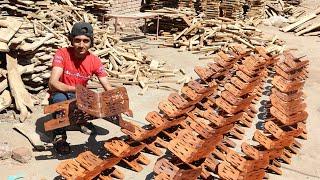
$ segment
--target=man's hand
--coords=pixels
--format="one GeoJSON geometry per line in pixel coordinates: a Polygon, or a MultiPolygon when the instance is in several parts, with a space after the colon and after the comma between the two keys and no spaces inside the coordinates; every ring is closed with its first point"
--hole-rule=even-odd
{"type": "Polygon", "coordinates": [[[111,86],[110,82],[108,81],[107,77],[98,77],[99,80],[105,91],[107,91],[115,89],[115,88],[111,86]]]}

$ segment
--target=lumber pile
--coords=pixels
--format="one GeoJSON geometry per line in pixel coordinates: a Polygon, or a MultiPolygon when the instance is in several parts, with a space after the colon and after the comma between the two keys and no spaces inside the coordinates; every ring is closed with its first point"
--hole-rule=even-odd
{"type": "Polygon", "coordinates": [[[100,1],[94,0],[83,1],[75,0],[76,1],[72,1],[72,3],[75,7],[83,9],[90,13],[95,15],[99,17],[101,17],[105,14],[110,13],[112,5],[112,3],[113,2],[104,0],[100,1]]]}
{"type": "Polygon", "coordinates": [[[265,9],[266,16],[270,17],[275,16],[280,16],[289,17],[294,16],[292,17],[296,18],[305,13],[305,10],[301,7],[290,4],[289,1],[268,0],[267,0],[265,2],[265,6],[264,11],[265,9]]]}
{"type": "Polygon", "coordinates": [[[228,48],[228,44],[241,43],[247,46],[247,47],[254,48],[255,46],[268,45],[275,47],[279,47],[274,45],[278,43],[274,40],[263,38],[260,30],[252,26],[239,22],[234,21],[230,19],[223,18],[207,20],[199,19],[194,18],[184,30],[178,33],[174,34],[172,38],[168,38],[164,44],[164,46],[169,46],[178,48],[182,51],[188,50],[197,53],[205,53],[207,58],[211,54],[216,52],[222,48],[228,48]]]}
{"type": "MultiPolygon", "coordinates": [[[[171,33],[175,33],[180,32],[188,26],[187,22],[185,21],[185,17],[181,16],[169,15],[161,15],[159,21],[159,26],[160,34],[164,34],[162,33],[165,32],[169,35],[171,35],[171,33]]],[[[147,28],[148,32],[155,34],[156,34],[157,26],[157,19],[152,19],[147,22],[147,28]]]]}
{"type": "Polygon", "coordinates": [[[95,16],[101,17],[106,14],[126,14],[135,12],[139,12],[141,3],[141,1],[137,0],[91,0],[87,1],[79,0],[62,0],[62,2],[70,6],[74,6],[78,8],[81,8],[92,14],[97,15],[95,16]],[[125,7],[127,8],[122,8],[125,7]]]}
{"type": "Polygon", "coordinates": [[[165,7],[174,8],[178,7],[178,1],[174,0],[151,0],[151,1],[146,3],[142,5],[142,9],[145,10],[154,10],[161,9],[165,7]]]}
{"type": "Polygon", "coordinates": [[[264,0],[249,0],[248,3],[248,5],[250,8],[248,12],[246,14],[249,18],[252,17],[258,17],[263,18],[263,17],[265,13],[265,6],[266,1],[264,0]]]}
{"type": "Polygon", "coordinates": [[[244,15],[243,6],[245,2],[245,0],[223,0],[221,4],[220,8],[222,12],[222,17],[230,18],[232,19],[239,20],[244,19],[244,15]]]}
{"type": "Polygon", "coordinates": [[[178,3],[178,7],[182,8],[185,7],[190,8],[194,8],[194,4],[192,0],[179,0],[178,3]]]}
{"type": "Polygon", "coordinates": [[[23,74],[22,78],[28,90],[35,93],[40,91],[46,88],[48,79],[50,75],[49,67],[51,66],[51,60],[57,48],[68,46],[68,34],[72,27],[73,22],[84,20],[91,23],[97,23],[93,16],[76,10],[67,6],[55,5],[51,5],[49,10],[43,10],[28,15],[26,19],[17,17],[8,16],[4,16],[2,20],[1,19],[2,28],[0,29],[1,35],[2,52],[7,52],[12,55],[17,59],[19,65],[24,66],[28,71],[20,73],[23,74]],[[76,12],[74,14],[68,13],[70,11],[76,12]]]}
{"type": "Polygon", "coordinates": [[[290,24],[280,29],[281,30],[284,32],[288,32],[293,31],[297,36],[304,35],[311,35],[316,36],[320,35],[320,30],[319,32],[320,24],[320,15],[319,17],[320,12],[320,8],[319,8],[315,10],[298,18],[290,24]]]}
{"type": "MultiPolygon", "coordinates": [[[[39,104],[42,100],[47,98],[45,93],[48,87],[48,80],[50,76],[51,61],[55,52],[59,48],[69,46],[68,36],[74,22],[84,21],[93,24],[95,34],[94,41],[95,44],[91,51],[102,59],[104,65],[110,76],[110,81],[115,84],[129,84],[141,86],[144,90],[141,94],[149,88],[153,88],[172,89],[167,86],[163,87],[160,83],[183,83],[185,79],[182,75],[183,70],[171,70],[166,68],[166,62],[161,62],[153,61],[147,58],[146,54],[142,53],[142,49],[141,45],[124,43],[110,33],[108,28],[95,18],[95,16],[71,5],[49,4],[45,8],[33,13],[28,13],[26,17],[10,16],[0,16],[0,52],[9,54],[16,62],[17,74],[21,75],[23,86],[28,92],[35,95],[36,100],[33,104],[39,104]]],[[[8,82],[6,63],[1,63],[0,72],[0,92],[7,101],[2,101],[0,111],[10,107],[7,89],[10,87],[12,93],[12,86],[16,85],[12,82],[8,82]]],[[[96,78],[89,82],[91,87],[99,87],[96,82],[96,78]]],[[[2,61],[9,60],[4,53],[2,61]]],[[[27,117],[24,115],[23,120],[27,117]]],[[[21,99],[21,96],[16,97],[21,99]]],[[[16,103],[19,100],[15,99],[16,103]]]]}
{"type": "Polygon", "coordinates": [[[220,17],[220,0],[207,0],[202,2],[202,9],[204,13],[206,16],[205,18],[209,19],[213,19],[219,17],[220,17]]]}
{"type": "Polygon", "coordinates": [[[0,9],[4,12],[6,12],[11,15],[22,16],[28,15],[30,13],[35,12],[39,10],[43,7],[47,7],[46,6],[51,3],[48,1],[33,1],[15,0],[1,0],[0,3],[0,9]]]}
{"type": "MultiPolygon", "coordinates": [[[[153,10],[149,12],[160,14],[159,15],[160,19],[159,21],[159,25],[160,33],[167,36],[172,36],[171,33],[176,33],[181,31],[187,27],[196,15],[195,11],[189,8],[181,8],[177,9],[171,8],[164,8],[163,9],[153,10]]],[[[156,33],[157,23],[157,19],[152,19],[147,22],[147,28],[148,32],[152,33],[156,33]]]]}

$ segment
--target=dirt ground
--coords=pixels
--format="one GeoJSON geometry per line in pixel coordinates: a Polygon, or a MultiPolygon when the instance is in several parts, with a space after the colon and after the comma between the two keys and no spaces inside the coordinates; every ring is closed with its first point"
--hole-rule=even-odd
{"type": "MultiPolygon", "coordinates": [[[[274,27],[268,27],[260,26],[264,33],[276,35],[287,42],[287,48],[298,49],[299,53],[307,56],[310,61],[310,76],[306,83],[304,90],[306,95],[309,116],[307,125],[308,131],[308,140],[299,141],[304,145],[299,154],[294,156],[290,165],[283,164],[282,168],[283,172],[283,176],[270,175],[270,178],[276,180],[283,180],[320,179],[320,122],[318,118],[320,117],[319,109],[320,95],[320,76],[317,74],[320,73],[320,62],[318,58],[320,57],[320,38],[316,37],[297,37],[290,33],[284,33],[280,32],[274,27]]],[[[123,135],[119,127],[112,123],[102,119],[92,121],[98,128],[98,135],[94,136],[90,136],[74,131],[68,131],[68,140],[72,146],[72,154],[68,156],[59,156],[50,150],[39,152],[33,151],[34,158],[27,164],[21,164],[11,159],[5,160],[0,160],[0,179],[9,179],[9,177],[15,175],[24,177],[24,179],[57,179],[57,174],[54,169],[61,160],[75,157],[81,152],[85,150],[90,150],[97,154],[103,154],[103,141],[116,136],[118,137],[123,135]]],[[[167,97],[171,93],[168,91],[151,89],[146,92],[144,96],[139,96],[138,93],[141,89],[139,87],[127,86],[130,100],[130,106],[134,113],[135,123],[142,125],[148,124],[144,119],[148,112],[156,110],[159,102],[167,97]]],[[[193,71],[193,66],[206,64],[209,61],[203,60],[198,60],[199,56],[188,52],[178,52],[177,49],[165,48],[156,48],[154,45],[145,51],[154,59],[167,61],[173,68],[183,68],[190,76],[197,77],[193,71]]],[[[0,142],[7,142],[13,147],[25,146],[31,149],[32,147],[26,138],[13,129],[15,122],[3,120],[0,124],[0,142]]],[[[158,157],[145,153],[144,154],[151,159],[151,163],[147,166],[145,166],[143,171],[139,173],[117,166],[125,175],[125,179],[148,179],[152,178],[152,169],[154,164],[158,157]]],[[[39,125],[37,130],[42,131],[40,126],[44,119],[41,108],[38,108],[32,119],[26,123],[39,125]]],[[[309,0],[306,6],[311,7],[312,3],[320,4],[314,0],[309,0]]],[[[175,85],[175,88],[180,89],[181,85],[175,85]]],[[[247,138],[253,138],[248,136],[247,138]]]]}

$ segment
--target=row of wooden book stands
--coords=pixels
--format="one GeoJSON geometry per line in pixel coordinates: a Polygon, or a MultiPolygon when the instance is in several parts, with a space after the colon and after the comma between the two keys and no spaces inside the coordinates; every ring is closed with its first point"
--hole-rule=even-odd
{"type": "Polygon", "coordinates": [[[265,47],[257,47],[254,52],[235,44],[230,52],[219,52],[214,57],[214,62],[209,63],[204,67],[195,67],[195,71],[198,75],[199,79],[191,81],[183,86],[180,93],[171,93],[167,99],[159,103],[160,112],[153,111],[148,113],[145,119],[151,124],[146,127],[141,127],[124,120],[120,121],[121,131],[130,137],[126,140],[118,138],[113,138],[105,142],[104,147],[111,155],[103,159],[88,151],[81,153],[77,158],[64,161],[58,165],[57,172],[66,179],[109,179],[113,177],[123,179],[124,175],[118,170],[114,166],[121,161],[127,165],[133,170],[138,172],[151,161],[141,152],[148,152],[158,156],[162,155],[161,147],[170,150],[170,154],[159,158],[154,167],[155,174],[154,179],[196,179],[200,177],[204,179],[216,177],[233,180],[242,179],[261,179],[266,177],[266,172],[271,171],[281,175],[280,162],[290,163],[291,155],[297,153],[301,144],[294,138],[299,137],[306,138],[305,122],[307,117],[305,110],[306,106],[303,100],[302,88],[307,75],[306,69],[308,62],[294,57],[289,53],[284,54],[284,61],[277,56],[272,56],[266,52],[265,47]],[[254,134],[253,140],[257,141],[260,145],[254,146],[245,141],[241,145],[242,154],[232,149],[237,145],[231,138],[244,139],[245,128],[251,127],[253,120],[257,113],[255,107],[264,91],[264,85],[273,69],[276,73],[272,80],[273,87],[270,102],[265,105],[268,112],[268,117],[265,121],[263,131],[257,130],[254,134]]]}

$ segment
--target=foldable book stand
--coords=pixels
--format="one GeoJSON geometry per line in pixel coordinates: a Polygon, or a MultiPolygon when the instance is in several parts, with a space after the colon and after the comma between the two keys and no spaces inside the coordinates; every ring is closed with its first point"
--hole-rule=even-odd
{"type": "Polygon", "coordinates": [[[80,123],[97,118],[101,118],[114,116],[123,113],[127,113],[132,114],[132,112],[129,108],[129,101],[126,89],[124,87],[120,87],[113,90],[97,93],[80,85],[76,87],[76,99],[61,102],[49,105],[44,108],[44,114],[53,113],[57,113],[55,118],[44,123],[45,131],[49,131],[71,125],[80,123]]]}

